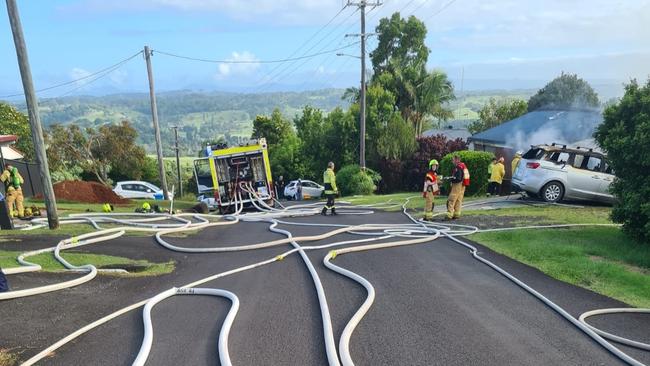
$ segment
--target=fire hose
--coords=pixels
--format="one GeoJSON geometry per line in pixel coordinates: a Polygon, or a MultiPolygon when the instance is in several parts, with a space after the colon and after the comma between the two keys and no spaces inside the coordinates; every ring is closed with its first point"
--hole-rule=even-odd
{"type": "MultiPolygon", "coordinates": [[[[350,271],[334,265],[331,261],[338,255],[360,251],[415,244],[431,241],[443,235],[460,244],[469,248],[474,258],[486,264],[522,287],[535,296],[543,296],[517,282],[516,278],[487,261],[476,253],[476,248],[459,240],[455,236],[466,235],[479,231],[491,231],[516,230],[521,228],[510,228],[479,230],[473,227],[460,225],[434,225],[422,223],[412,218],[406,211],[406,205],[408,201],[402,206],[405,214],[412,220],[414,224],[401,225],[333,225],[311,224],[317,226],[338,226],[338,228],[321,235],[298,237],[293,238],[289,231],[277,229],[277,224],[295,224],[276,220],[281,217],[313,214],[315,210],[307,208],[314,205],[304,205],[299,209],[285,210],[275,209],[269,206],[253,192],[248,191],[253,187],[248,187],[245,191],[252,197],[251,202],[260,201],[253,204],[263,211],[263,214],[240,215],[243,204],[236,210],[236,214],[224,222],[209,222],[210,215],[191,215],[200,223],[192,223],[188,219],[186,224],[172,224],[166,228],[138,227],[127,226],[123,228],[107,229],[101,234],[93,233],[99,235],[107,234],[107,230],[116,230],[111,234],[115,237],[122,235],[125,230],[150,230],[156,232],[156,240],[168,249],[195,252],[195,248],[184,248],[171,245],[162,239],[163,235],[183,230],[196,230],[211,226],[233,224],[239,221],[265,221],[271,223],[270,230],[285,234],[287,238],[269,242],[234,247],[218,248],[199,248],[215,252],[241,250],[250,250],[290,243],[295,248],[274,258],[212,276],[183,287],[184,292],[190,287],[221,277],[272,263],[298,251],[305,260],[305,250],[312,250],[341,245],[399,237],[409,237],[409,239],[392,242],[352,247],[331,251],[324,259],[325,266],[360,283],[369,292],[366,300],[346,326],[339,341],[339,351],[343,365],[353,365],[349,352],[349,341],[356,326],[361,320],[370,307],[374,298],[374,290],[369,282],[362,277],[350,271]],[[341,233],[376,235],[367,239],[335,243],[313,247],[301,247],[297,242],[325,239],[341,233]]],[[[317,285],[318,276],[312,264],[310,272],[317,288],[323,321],[328,359],[331,365],[339,364],[336,348],[332,344],[331,322],[326,307],[327,302],[322,285],[317,285]]],[[[638,366],[642,364],[623,353],[602,338],[585,323],[582,316],[577,320],[553,303],[542,301],[569,320],[573,319],[572,323],[586,333],[604,347],[614,354],[630,364],[638,366]],[[584,323],[584,329],[579,325],[584,323]],[[557,309],[550,305],[555,305],[557,309]]],[[[146,302],[141,302],[111,314],[117,316],[143,305],[146,302]]],[[[92,328],[85,327],[70,335],[66,342],[77,337],[92,328]]],[[[107,316],[92,324],[93,328],[104,323],[113,317],[107,316]]],[[[66,343],[57,343],[41,353],[50,352],[66,343]]],[[[219,353],[223,363],[222,339],[220,335],[219,344],[219,353]]],[[[76,246],[91,244],[92,236],[85,242],[79,242],[76,246]]],[[[578,225],[546,225],[543,227],[566,227],[578,225]]],[[[38,360],[36,355],[25,364],[32,364],[38,360]]],[[[309,258],[304,263],[310,268],[309,258]]],[[[68,248],[63,244],[59,250],[68,248]]],[[[140,222],[138,226],[148,226],[140,222]]],[[[241,195],[237,198],[241,203],[241,195]]],[[[310,225],[305,222],[301,225],[310,225]]]]}

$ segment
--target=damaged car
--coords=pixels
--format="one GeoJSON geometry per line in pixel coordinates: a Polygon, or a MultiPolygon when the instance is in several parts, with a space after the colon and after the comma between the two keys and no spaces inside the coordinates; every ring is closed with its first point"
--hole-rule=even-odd
{"type": "Polygon", "coordinates": [[[523,191],[534,197],[539,197],[547,202],[555,203],[564,199],[593,201],[611,204],[615,199],[608,189],[616,176],[607,161],[606,155],[591,148],[569,148],[565,145],[554,144],[548,145],[539,145],[533,146],[522,157],[513,175],[512,182],[514,190],[523,191]]]}

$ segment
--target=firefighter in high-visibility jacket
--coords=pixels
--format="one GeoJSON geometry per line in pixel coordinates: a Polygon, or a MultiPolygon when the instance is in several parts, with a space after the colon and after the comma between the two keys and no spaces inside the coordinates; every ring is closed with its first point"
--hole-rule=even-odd
{"type": "Polygon", "coordinates": [[[24,207],[23,203],[24,199],[21,185],[25,182],[15,166],[7,164],[4,171],[0,176],[0,182],[5,183],[6,201],[9,207],[10,216],[15,217],[16,216],[22,218],[24,215],[24,207]],[[16,207],[14,208],[14,202],[16,207]]]}
{"type": "Polygon", "coordinates": [[[470,174],[465,164],[461,162],[459,155],[454,155],[453,160],[454,167],[452,170],[452,174],[450,178],[451,182],[451,190],[448,197],[447,204],[447,219],[460,219],[463,200],[466,187],[470,185],[470,174]]]}
{"type": "Polygon", "coordinates": [[[329,162],[328,167],[325,171],[323,175],[323,180],[325,188],[324,194],[326,195],[327,201],[321,212],[322,215],[326,215],[329,208],[332,215],[337,215],[335,207],[335,197],[338,193],[338,189],[336,185],[336,177],[334,171],[335,166],[333,162],[329,162]]]}
{"type": "Polygon", "coordinates": [[[425,175],[423,190],[423,197],[425,200],[424,218],[422,218],[426,221],[433,221],[434,205],[434,197],[439,194],[439,188],[437,178],[438,161],[434,159],[429,162],[429,169],[425,175]]]}

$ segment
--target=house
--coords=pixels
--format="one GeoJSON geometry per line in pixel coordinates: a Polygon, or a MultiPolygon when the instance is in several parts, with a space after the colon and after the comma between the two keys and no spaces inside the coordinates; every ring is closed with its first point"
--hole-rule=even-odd
{"type": "Polygon", "coordinates": [[[450,140],[454,140],[460,138],[466,140],[471,137],[471,133],[465,128],[455,128],[450,125],[445,128],[439,129],[433,129],[423,132],[422,136],[427,137],[442,135],[446,137],[450,140]]]}
{"type": "Polygon", "coordinates": [[[470,146],[473,150],[492,152],[498,157],[503,156],[506,161],[506,178],[510,178],[512,173],[510,162],[517,151],[527,152],[531,145],[558,143],[576,146],[588,147],[587,142],[592,140],[596,127],[602,123],[603,119],[602,113],[598,110],[537,110],[528,113],[490,129],[476,134],[469,138],[470,146]]]}
{"type": "Polygon", "coordinates": [[[12,146],[17,141],[18,137],[15,135],[0,135],[0,161],[5,159],[10,160],[20,160],[24,158],[23,154],[12,146]]]}

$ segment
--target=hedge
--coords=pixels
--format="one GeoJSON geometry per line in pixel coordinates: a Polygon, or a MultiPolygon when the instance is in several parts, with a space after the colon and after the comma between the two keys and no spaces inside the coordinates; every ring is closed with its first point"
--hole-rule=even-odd
{"type": "MultiPolygon", "coordinates": [[[[471,151],[465,150],[448,154],[440,161],[440,173],[444,176],[450,176],[453,166],[452,158],[456,154],[460,156],[461,160],[468,168],[470,175],[470,184],[466,189],[466,195],[486,194],[488,179],[487,172],[487,168],[494,157],[492,153],[477,151],[471,151]]],[[[444,185],[448,193],[449,190],[449,184],[448,182],[444,185]]]]}
{"type": "Polygon", "coordinates": [[[336,174],[337,187],[342,195],[368,195],[373,193],[377,188],[376,184],[381,180],[381,176],[376,172],[370,169],[366,169],[366,172],[362,171],[359,165],[354,164],[345,166],[336,174]]]}

